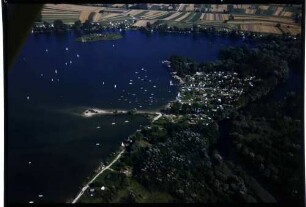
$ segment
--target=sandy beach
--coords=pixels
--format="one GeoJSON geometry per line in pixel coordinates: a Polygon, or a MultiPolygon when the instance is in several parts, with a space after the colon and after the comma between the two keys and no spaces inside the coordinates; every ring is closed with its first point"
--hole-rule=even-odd
{"type": "Polygon", "coordinates": [[[95,115],[100,115],[113,114],[117,113],[115,114],[125,114],[129,112],[125,110],[106,110],[94,108],[89,109],[85,110],[82,114],[82,116],[87,117],[91,117],[95,115]]]}

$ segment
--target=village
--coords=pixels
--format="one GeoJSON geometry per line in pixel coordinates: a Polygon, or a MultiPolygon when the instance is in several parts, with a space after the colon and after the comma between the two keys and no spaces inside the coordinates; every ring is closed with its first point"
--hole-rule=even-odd
{"type": "Polygon", "coordinates": [[[173,122],[176,122],[181,119],[188,119],[190,124],[200,122],[207,125],[217,117],[221,117],[226,118],[232,111],[237,109],[238,105],[237,102],[240,96],[245,93],[258,82],[261,81],[254,76],[240,78],[236,72],[215,71],[207,73],[197,72],[193,75],[187,75],[183,78],[179,77],[176,72],[172,72],[172,74],[179,83],[180,87],[176,102],[175,102],[168,106],[166,115],[163,115],[173,122]]]}

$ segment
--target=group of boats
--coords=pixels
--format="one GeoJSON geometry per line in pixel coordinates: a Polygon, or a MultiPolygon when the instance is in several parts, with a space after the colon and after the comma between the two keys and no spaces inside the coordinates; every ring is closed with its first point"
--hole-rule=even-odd
{"type": "MultiPolygon", "coordinates": [[[[135,106],[135,108],[143,108],[143,105],[148,104],[146,105],[150,106],[154,103],[158,102],[158,101],[155,95],[156,89],[158,88],[157,84],[154,84],[153,80],[149,78],[148,74],[146,69],[143,67],[133,72],[136,76],[135,79],[133,78],[128,81],[128,86],[130,87],[127,87],[121,91],[120,97],[116,100],[125,102],[131,106],[135,106]],[[139,91],[136,94],[135,91],[139,91]],[[129,91],[133,91],[134,92],[129,92],[129,91]]],[[[169,87],[174,86],[175,85],[171,79],[169,82],[169,87]]],[[[114,84],[113,88],[117,90],[118,88],[118,84],[114,84]]],[[[106,81],[102,81],[102,86],[106,85],[106,81]]],[[[170,87],[168,92],[171,93],[170,87]]],[[[166,90],[163,88],[159,89],[162,90],[166,90]]]]}

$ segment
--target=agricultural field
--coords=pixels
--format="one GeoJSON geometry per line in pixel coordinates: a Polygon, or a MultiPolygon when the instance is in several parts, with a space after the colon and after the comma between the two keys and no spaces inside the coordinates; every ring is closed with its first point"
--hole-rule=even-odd
{"type": "MultiPolygon", "coordinates": [[[[83,22],[88,19],[89,15],[93,12],[99,12],[100,8],[102,7],[86,6],[77,5],[65,4],[46,4],[43,9],[41,13],[41,20],[44,21],[52,23],[54,20],[61,19],[64,23],[69,24],[73,24],[75,21],[80,20],[83,22]]],[[[96,16],[94,19],[97,20],[96,16]]]]}
{"type": "Polygon", "coordinates": [[[182,11],[189,12],[193,12],[194,10],[194,4],[187,4],[184,8],[184,10],[182,11]]]}
{"type": "Polygon", "coordinates": [[[211,12],[223,12],[228,10],[226,3],[225,5],[220,4],[222,5],[211,5],[211,12]]]}
{"type": "Polygon", "coordinates": [[[109,7],[60,4],[57,5],[47,4],[41,14],[41,21],[52,22],[57,19],[61,19],[65,23],[72,24],[79,19],[83,22],[89,19],[94,22],[120,21],[125,20],[134,20],[134,26],[139,27],[145,26],[147,22],[151,23],[159,20],[170,25],[178,25],[183,28],[185,24],[189,28],[190,25],[195,24],[203,26],[207,25],[212,26],[216,25],[222,27],[254,32],[278,34],[287,33],[295,35],[301,32],[301,27],[295,21],[294,17],[301,13],[301,7],[297,6],[289,6],[270,4],[272,5],[226,4],[215,5],[209,4],[178,4],[174,5],[164,4],[148,4],[148,9],[124,9],[127,7],[123,4],[114,4],[109,7]],[[175,10],[168,10],[169,7],[175,8],[175,10]],[[154,10],[155,6],[158,9],[154,10]],[[233,18],[230,19],[231,14],[233,18]]]}
{"type": "Polygon", "coordinates": [[[256,24],[241,24],[240,27],[241,30],[244,31],[250,31],[264,33],[281,34],[282,34],[281,30],[279,28],[271,26],[260,25],[256,24]]]}
{"type": "Polygon", "coordinates": [[[199,20],[204,22],[207,21],[222,21],[227,20],[229,19],[229,15],[228,14],[210,13],[202,13],[199,20]]]}
{"type": "Polygon", "coordinates": [[[136,22],[133,26],[138,27],[146,27],[146,26],[148,22],[152,24],[156,22],[158,20],[140,20],[136,22]]]}

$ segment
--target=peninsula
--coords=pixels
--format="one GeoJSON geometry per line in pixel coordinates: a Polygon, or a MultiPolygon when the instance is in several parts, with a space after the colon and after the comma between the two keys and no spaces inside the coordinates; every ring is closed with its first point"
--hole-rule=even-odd
{"type": "Polygon", "coordinates": [[[284,95],[283,99],[277,103],[275,99],[264,103],[263,98],[274,91],[277,86],[288,80],[289,66],[294,64],[301,51],[295,51],[301,41],[284,41],[280,39],[275,39],[273,44],[264,43],[256,48],[228,48],[220,51],[219,60],[214,62],[200,64],[190,59],[179,56],[173,56],[169,58],[172,74],[180,77],[183,81],[180,85],[180,89],[176,102],[172,103],[159,115],[157,120],[137,131],[121,144],[124,150],[111,163],[112,169],[97,174],[94,181],[85,186],[73,202],[90,203],[105,203],[120,202],[124,203],[179,202],[197,203],[242,202],[260,202],[271,203],[292,200],[299,202],[302,195],[302,190],[292,178],[297,177],[302,179],[303,171],[298,164],[298,158],[302,152],[300,147],[303,141],[301,131],[301,116],[297,114],[291,114],[289,110],[291,104],[295,104],[301,109],[299,94],[284,95]],[[227,154],[222,148],[223,139],[222,124],[226,120],[231,127],[227,135],[234,142],[225,146],[238,156],[234,159],[227,154]],[[288,167],[283,165],[274,154],[279,155],[283,160],[292,159],[288,167]],[[269,109],[266,115],[262,109],[258,111],[258,107],[269,109]],[[273,147],[284,141],[281,149],[273,147]],[[285,54],[293,54],[293,50],[297,56],[292,57],[285,54]],[[277,133],[280,126],[283,133],[277,133]],[[281,197],[281,193],[285,194],[289,197],[281,197]],[[263,64],[266,60],[270,64],[263,64]],[[279,45],[283,47],[276,50],[279,45]]]}

